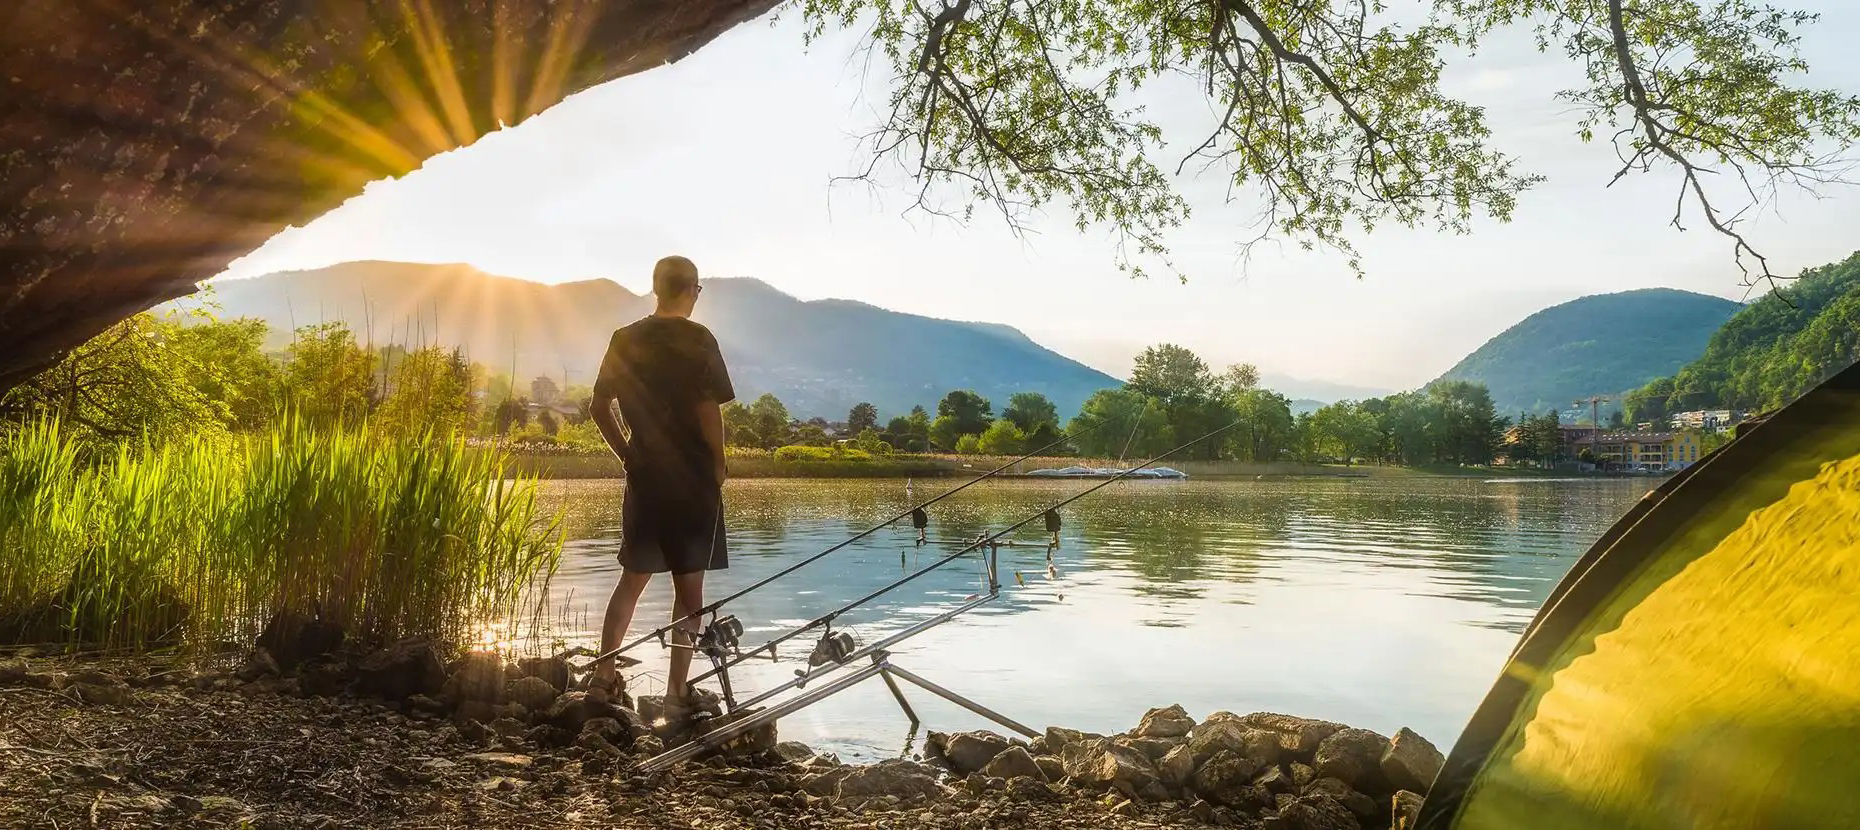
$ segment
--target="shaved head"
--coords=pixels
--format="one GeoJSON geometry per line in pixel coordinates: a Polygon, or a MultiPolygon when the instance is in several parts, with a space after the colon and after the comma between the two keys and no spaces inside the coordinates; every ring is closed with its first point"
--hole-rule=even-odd
{"type": "Polygon", "coordinates": [[[686,257],[674,255],[662,258],[656,263],[653,274],[653,293],[662,301],[680,297],[694,289],[698,282],[698,272],[694,263],[686,257]]]}

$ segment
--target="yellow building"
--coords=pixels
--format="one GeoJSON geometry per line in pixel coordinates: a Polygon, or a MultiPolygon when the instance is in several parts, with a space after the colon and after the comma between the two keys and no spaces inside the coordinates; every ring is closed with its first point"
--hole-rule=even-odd
{"type": "Polygon", "coordinates": [[[1698,433],[1689,430],[1672,432],[1626,432],[1602,433],[1578,440],[1575,445],[1579,455],[1585,450],[1595,462],[1607,468],[1647,469],[1651,468],[1678,469],[1700,460],[1701,446],[1698,433]]]}

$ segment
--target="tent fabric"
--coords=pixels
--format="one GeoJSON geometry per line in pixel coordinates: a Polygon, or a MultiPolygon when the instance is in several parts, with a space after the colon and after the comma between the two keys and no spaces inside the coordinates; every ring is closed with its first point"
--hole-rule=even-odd
{"type": "Polygon", "coordinates": [[[1494,830],[1516,828],[1741,828],[1860,827],[1860,364],[1834,377],[1647,495],[1583,555],[1553,591],[1455,746],[1427,798],[1417,825],[1424,830],[1494,830]]]}

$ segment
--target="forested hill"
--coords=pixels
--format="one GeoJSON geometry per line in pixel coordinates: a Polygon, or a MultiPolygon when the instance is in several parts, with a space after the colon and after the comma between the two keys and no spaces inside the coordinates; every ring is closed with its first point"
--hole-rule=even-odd
{"type": "Polygon", "coordinates": [[[1703,353],[1712,333],[1738,310],[1739,305],[1728,300],[1675,289],[1657,288],[1583,297],[1536,312],[1490,340],[1446,372],[1439,380],[1462,380],[1486,384],[1500,413],[1568,408],[1575,399],[1597,394],[1616,395],[1671,373],[1703,353]]]}
{"type": "MultiPolygon", "coordinates": [[[[974,389],[1000,408],[1015,391],[1047,394],[1065,418],[1094,391],[1120,384],[1116,379],[1045,348],[1010,326],[921,317],[845,300],[801,301],[755,279],[708,279],[695,317],[717,334],[742,400],[773,392],[796,416],[841,419],[859,401],[873,402],[884,415],[903,414],[916,404],[931,407],[950,389],[974,389]]],[[[368,261],[213,284],[220,317],[260,317],[272,327],[273,346],[283,346],[296,326],[341,321],[374,345],[434,343],[463,348],[471,359],[499,372],[515,370],[520,381],[540,374],[590,384],[612,330],[650,312],[651,300],[606,279],[550,285],[487,274],[470,266],[368,261]]]]}
{"type": "Polygon", "coordinates": [[[1859,251],[1843,261],[1808,270],[1782,288],[1783,298],[1772,293],[1745,307],[1713,334],[1702,356],[1670,376],[1653,381],[1630,398],[1630,413],[1642,421],[1676,412],[1705,408],[1729,408],[1761,411],[1784,405],[1832,374],[1860,360],[1860,255],[1859,251]]]}

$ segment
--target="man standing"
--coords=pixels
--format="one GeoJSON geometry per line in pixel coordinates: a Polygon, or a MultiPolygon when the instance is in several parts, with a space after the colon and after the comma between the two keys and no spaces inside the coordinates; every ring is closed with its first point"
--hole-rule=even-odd
{"type": "MultiPolygon", "coordinates": [[[[642,592],[654,573],[670,572],[674,588],[674,621],[702,608],[704,572],[727,567],[721,488],[725,475],[721,406],[735,397],[715,336],[703,326],[689,319],[702,288],[695,265],[683,256],[669,256],[656,263],[653,277],[654,313],[614,332],[595,383],[591,415],[608,445],[623,462],[625,473],[620,561],[624,569],[604,615],[602,653],[621,646],[642,592]]],[[[686,717],[690,705],[684,699],[692,649],[673,648],[667,682],[666,708],[668,720],[686,717]]],[[[612,658],[595,664],[594,685],[612,689],[617,675],[612,658]]],[[[702,622],[692,618],[672,633],[675,645],[688,646],[702,622]]]]}

